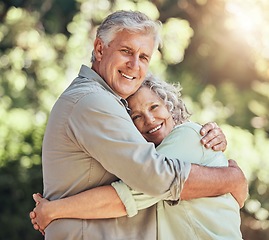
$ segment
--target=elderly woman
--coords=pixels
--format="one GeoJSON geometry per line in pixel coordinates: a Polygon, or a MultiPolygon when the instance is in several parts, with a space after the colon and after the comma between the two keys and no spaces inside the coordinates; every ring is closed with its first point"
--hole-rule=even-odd
{"type": "MultiPolygon", "coordinates": [[[[36,194],[34,195],[37,205],[35,211],[37,218],[32,221],[35,224],[39,224],[39,228],[43,229],[52,221],[59,218],[105,218],[118,217],[127,215],[131,217],[137,214],[139,210],[152,206],[157,203],[158,235],[158,239],[187,239],[202,239],[206,240],[211,239],[229,239],[236,240],[242,239],[240,228],[240,215],[239,211],[240,207],[237,201],[230,193],[215,197],[185,200],[184,189],[181,196],[181,201],[175,202],[167,201],[163,200],[163,196],[153,197],[134,190],[130,188],[123,182],[113,182],[111,186],[99,187],[68,198],[49,202],[36,194]],[[107,199],[107,204],[101,207],[97,205],[98,198],[107,199]],[[115,198],[111,198],[110,191],[115,191],[115,198]],[[116,206],[115,202],[121,203],[116,206]]],[[[141,86],[136,93],[132,95],[127,99],[130,109],[130,115],[136,127],[147,141],[154,143],[158,152],[172,158],[183,159],[191,163],[213,167],[228,167],[228,161],[221,151],[215,151],[208,149],[201,145],[200,125],[189,121],[190,114],[186,108],[180,96],[180,90],[163,81],[157,80],[153,75],[148,75],[141,86]]]]}

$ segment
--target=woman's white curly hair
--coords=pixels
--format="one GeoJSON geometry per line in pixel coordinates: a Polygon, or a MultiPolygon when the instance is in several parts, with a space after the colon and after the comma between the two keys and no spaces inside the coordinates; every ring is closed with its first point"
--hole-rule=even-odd
{"type": "Polygon", "coordinates": [[[189,111],[187,109],[181,97],[181,92],[180,92],[182,89],[179,83],[178,86],[175,86],[157,78],[157,77],[151,74],[147,74],[147,75],[140,88],[145,87],[147,87],[155,93],[159,98],[163,100],[169,112],[171,113],[176,125],[188,121],[188,120],[191,115],[189,111]]]}

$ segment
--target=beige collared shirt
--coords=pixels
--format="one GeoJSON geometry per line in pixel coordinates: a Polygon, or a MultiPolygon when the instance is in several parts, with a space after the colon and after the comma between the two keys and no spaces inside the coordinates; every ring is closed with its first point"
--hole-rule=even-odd
{"type": "MultiPolygon", "coordinates": [[[[190,170],[190,164],[185,164],[178,159],[170,160],[157,153],[152,143],[147,143],[133,124],[120,97],[115,94],[101,77],[88,67],[82,66],[79,75],[57,100],[51,112],[44,137],[42,153],[42,158],[44,185],[44,197],[51,200],[73,195],[94,187],[109,184],[116,180],[121,179],[131,187],[147,194],[155,196],[163,195],[166,199],[177,200],[190,170]]],[[[140,239],[151,240],[156,239],[156,205],[141,211],[133,218],[123,217],[114,219],[94,220],[60,219],[52,222],[46,229],[46,239],[55,240],[87,239],[94,240],[107,239],[111,240],[116,239],[140,239]]]]}

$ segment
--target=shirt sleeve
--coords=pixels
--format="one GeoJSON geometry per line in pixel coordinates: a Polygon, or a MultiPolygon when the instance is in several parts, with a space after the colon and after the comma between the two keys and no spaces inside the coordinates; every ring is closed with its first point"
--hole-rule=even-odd
{"type": "MultiPolygon", "coordinates": [[[[181,125],[175,128],[162,142],[157,148],[158,152],[165,154],[169,157],[176,158],[186,158],[186,160],[190,162],[201,163],[204,155],[203,147],[200,143],[200,138],[199,131],[200,127],[196,124],[191,123],[189,124],[181,125]]],[[[131,217],[137,214],[139,210],[149,207],[155,204],[159,201],[167,199],[165,195],[154,197],[142,193],[131,188],[121,181],[111,183],[126,208],[127,216],[131,217]]],[[[184,178],[182,173],[182,177],[181,183],[184,183],[187,177],[184,178]]]]}
{"type": "Polygon", "coordinates": [[[118,182],[113,182],[111,185],[116,191],[119,197],[124,205],[126,209],[127,215],[129,217],[133,217],[139,212],[137,211],[150,207],[163,199],[161,198],[166,196],[153,197],[142,193],[132,189],[126,185],[126,184],[121,181],[116,181],[118,182]]]}
{"type": "Polygon", "coordinates": [[[135,127],[131,119],[123,106],[119,100],[111,94],[101,91],[96,91],[95,93],[87,94],[76,103],[70,116],[66,127],[70,138],[82,149],[89,155],[99,161],[105,169],[119,178],[132,188],[152,196],[159,196],[165,193],[168,199],[173,200],[178,200],[183,185],[182,178],[187,178],[190,171],[190,164],[185,163],[179,159],[170,159],[156,152],[154,145],[145,141],[145,140],[135,127]]]}

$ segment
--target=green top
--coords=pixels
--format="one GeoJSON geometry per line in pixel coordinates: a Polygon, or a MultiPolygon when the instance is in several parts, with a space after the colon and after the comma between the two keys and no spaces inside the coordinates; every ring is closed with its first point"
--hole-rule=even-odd
{"type": "MultiPolygon", "coordinates": [[[[189,240],[203,239],[206,240],[237,240],[242,239],[240,228],[240,213],[238,204],[231,194],[227,194],[217,197],[203,198],[186,201],[180,201],[178,205],[171,206],[170,202],[161,200],[163,196],[157,197],[153,197],[143,194],[131,189],[122,182],[116,182],[112,184],[117,191],[119,195],[126,207],[127,211],[129,217],[134,216],[138,210],[143,209],[157,203],[158,240],[174,240],[172,239],[189,240]]],[[[200,132],[201,126],[197,124],[189,122],[178,126],[169,134],[157,148],[158,152],[166,155],[171,158],[178,158],[185,161],[201,165],[214,167],[217,166],[228,166],[228,162],[223,153],[204,148],[200,143],[200,132]]]]}

